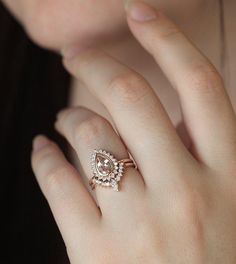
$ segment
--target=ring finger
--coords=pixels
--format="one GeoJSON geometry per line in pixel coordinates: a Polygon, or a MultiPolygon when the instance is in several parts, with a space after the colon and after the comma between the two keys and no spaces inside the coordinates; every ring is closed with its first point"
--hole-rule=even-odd
{"type": "MultiPolygon", "coordinates": [[[[57,122],[56,123],[56,127],[59,132],[65,136],[65,137],[74,148],[79,158],[82,168],[89,179],[90,180],[92,176],[91,163],[91,155],[94,149],[101,149],[110,153],[118,160],[129,158],[128,152],[120,137],[117,134],[110,123],[104,118],[84,107],[68,108],[59,113],[57,122]]],[[[140,193],[144,191],[144,182],[142,177],[138,171],[133,168],[126,168],[119,184],[120,192],[116,192],[111,188],[105,188],[100,186],[100,185],[95,188],[97,199],[103,215],[107,212],[111,212],[111,207],[123,208],[128,206],[132,205],[140,199],[140,193]],[[109,211],[104,209],[109,208],[109,211]]]]}

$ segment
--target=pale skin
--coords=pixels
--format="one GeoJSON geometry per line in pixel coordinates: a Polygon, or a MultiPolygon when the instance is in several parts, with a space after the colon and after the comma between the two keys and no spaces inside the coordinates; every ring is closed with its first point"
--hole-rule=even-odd
{"type": "Polygon", "coordinates": [[[234,110],[220,74],[210,61],[202,54],[173,21],[157,9],[141,3],[131,3],[127,9],[127,21],[130,29],[136,40],[162,70],[179,96],[183,117],[191,142],[186,149],[158,96],[158,92],[141,74],[101,49],[92,47],[70,55],[74,47],[65,45],[63,62],[67,70],[91,93],[107,112],[101,112],[82,107],[69,108],[59,113],[55,127],[68,141],[75,150],[82,166],[83,171],[77,171],[65,158],[56,144],[45,137],[39,136],[33,142],[32,165],[39,184],[48,201],[61,232],[66,245],[71,263],[135,263],[192,263],[221,263],[232,264],[236,262],[236,159],[236,123],[234,110]],[[94,148],[102,148],[112,152],[118,159],[127,158],[130,151],[138,166],[138,170],[128,168],[122,181],[120,192],[115,192],[111,189],[99,187],[95,189],[96,199],[91,195],[82,179],[82,174],[90,179],[91,173],[89,162],[90,154],[94,148]],[[106,120],[103,115],[110,115],[106,120]],[[115,132],[114,126],[120,136],[115,132]]]}

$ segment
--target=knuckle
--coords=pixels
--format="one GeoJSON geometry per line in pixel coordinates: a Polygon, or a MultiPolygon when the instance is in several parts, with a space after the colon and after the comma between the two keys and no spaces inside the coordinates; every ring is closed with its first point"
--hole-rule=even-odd
{"type": "Polygon", "coordinates": [[[163,41],[168,41],[173,39],[174,38],[181,36],[183,34],[180,29],[171,25],[171,26],[167,27],[169,28],[164,28],[163,31],[160,31],[159,34],[158,38],[162,40],[163,41]]]}
{"type": "Polygon", "coordinates": [[[84,144],[89,145],[90,145],[98,138],[102,136],[104,137],[104,133],[108,125],[108,121],[104,118],[100,116],[96,115],[94,115],[81,122],[77,125],[74,132],[75,142],[80,141],[82,140],[84,144]]]}
{"type": "Polygon", "coordinates": [[[220,75],[217,71],[214,66],[209,63],[205,63],[207,64],[203,64],[195,66],[192,70],[192,74],[188,75],[191,80],[191,82],[196,92],[200,92],[206,94],[217,96],[222,95],[223,91],[224,91],[223,86],[223,81],[220,75]]]}
{"type": "Polygon", "coordinates": [[[111,101],[116,102],[124,104],[134,104],[141,100],[143,98],[149,93],[150,89],[148,84],[146,80],[141,75],[137,73],[132,71],[129,71],[119,75],[112,79],[108,87],[110,95],[114,100],[111,101]]]}
{"type": "Polygon", "coordinates": [[[58,153],[54,144],[55,143],[50,143],[49,145],[35,154],[32,158],[32,166],[36,174],[43,191],[45,194],[52,193],[59,193],[61,189],[62,190],[64,185],[68,178],[68,174],[73,173],[73,168],[68,165],[64,163],[58,163],[57,159],[53,158],[58,155],[58,153]]]}
{"type": "Polygon", "coordinates": [[[53,143],[51,142],[41,150],[33,154],[32,159],[32,165],[34,169],[35,170],[37,171],[42,164],[46,163],[47,160],[52,156],[55,151],[55,147],[53,143]]]}
{"type": "Polygon", "coordinates": [[[45,192],[48,193],[58,194],[63,188],[63,186],[65,186],[67,175],[68,177],[68,168],[65,166],[57,166],[59,167],[50,168],[45,174],[44,181],[43,183],[45,192]]]}

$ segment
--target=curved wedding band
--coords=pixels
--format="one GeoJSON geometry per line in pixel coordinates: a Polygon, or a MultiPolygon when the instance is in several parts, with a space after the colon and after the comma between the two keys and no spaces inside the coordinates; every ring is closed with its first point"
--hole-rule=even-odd
{"type": "Polygon", "coordinates": [[[89,184],[92,190],[94,190],[96,185],[99,185],[105,187],[110,187],[114,189],[112,190],[119,191],[119,182],[124,175],[126,167],[132,167],[136,169],[137,169],[137,166],[132,159],[128,158],[124,159],[118,161],[112,154],[104,150],[100,149],[101,150],[94,149],[94,150],[91,156],[91,167],[93,175],[89,182],[89,184]]]}

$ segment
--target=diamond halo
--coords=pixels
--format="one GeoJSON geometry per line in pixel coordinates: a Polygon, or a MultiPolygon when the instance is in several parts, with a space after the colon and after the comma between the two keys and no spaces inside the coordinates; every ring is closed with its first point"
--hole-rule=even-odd
{"type": "Polygon", "coordinates": [[[100,185],[104,187],[112,187],[114,191],[119,191],[119,186],[118,184],[124,174],[124,162],[120,161],[119,161],[110,153],[104,150],[100,150],[94,149],[94,150],[91,156],[91,165],[93,176],[90,181],[90,185],[92,189],[94,189],[96,184],[100,185]]]}

